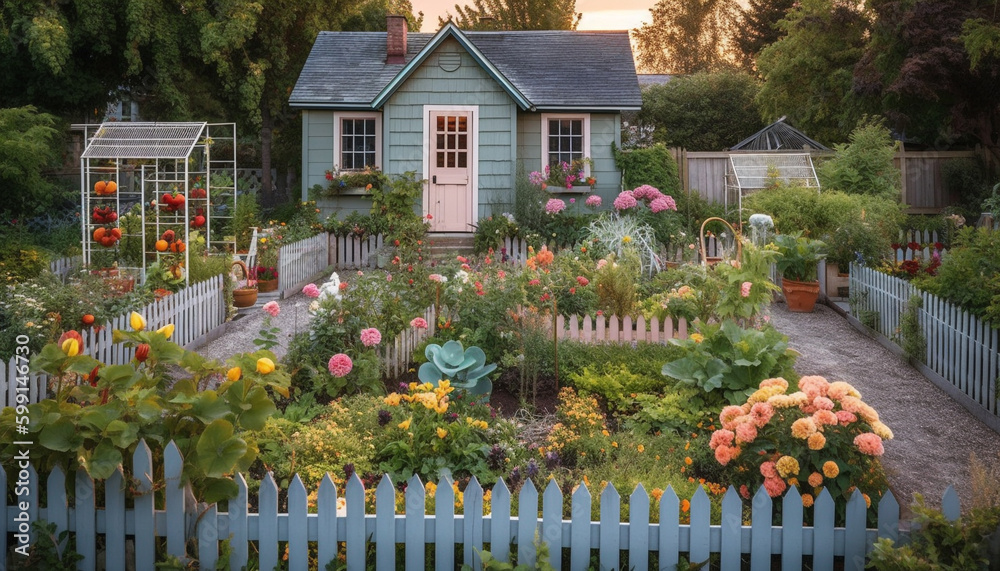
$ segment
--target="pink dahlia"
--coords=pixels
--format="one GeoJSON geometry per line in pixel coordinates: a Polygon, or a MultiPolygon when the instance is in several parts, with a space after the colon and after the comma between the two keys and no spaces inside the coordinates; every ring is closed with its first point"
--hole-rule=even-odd
{"type": "Polygon", "coordinates": [[[777,478],[778,476],[776,465],[775,461],[767,461],[762,463],[759,469],[761,474],[766,478],[777,478]]]}
{"type": "Polygon", "coordinates": [[[721,410],[719,418],[723,428],[729,429],[733,429],[736,418],[744,414],[742,407],[734,405],[730,405],[725,407],[721,410]]]}
{"type": "Polygon", "coordinates": [[[445,277],[440,274],[430,274],[428,277],[429,280],[434,281],[439,283],[443,283],[447,281],[445,277]]]}
{"type": "Polygon", "coordinates": [[[637,206],[638,202],[631,191],[623,191],[614,199],[613,205],[616,210],[626,210],[637,206]]]}
{"type": "Polygon", "coordinates": [[[884,452],[882,440],[879,436],[873,433],[862,433],[855,437],[854,443],[858,450],[864,454],[872,456],[881,456],[884,452]]]}
{"type": "Polygon", "coordinates": [[[380,331],[375,328],[368,328],[362,330],[360,334],[360,341],[367,347],[371,347],[380,343],[382,338],[380,331]]]}
{"type": "Polygon", "coordinates": [[[427,321],[421,317],[417,317],[410,321],[410,326],[419,329],[427,329],[428,325],[427,321]]]}
{"type": "Polygon", "coordinates": [[[777,477],[765,478],[764,483],[764,487],[769,496],[773,498],[781,496],[787,488],[785,481],[777,477]]]}
{"type": "Polygon", "coordinates": [[[597,208],[601,206],[602,202],[602,198],[598,195],[590,195],[585,201],[585,205],[592,208],[597,208]]]}
{"type": "Polygon", "coordinates": [[[328,368],[331,374],[335,377],[341,378],[344,377],[351,372],[353,365],[351,358],[345,354],[339,353],[331,357],[328,364],[328,368]]]}
{"type": "Polygon", "coordinates": [[[745,422],[737,425],[735,430],[736,434],[737,443],[751,443],[757,438],[757,430],[755,425],[751,423],[745,422]]]}
{"type": "Polygon", "coordinates": [[[710,444],[710,448],[714,450],[721,446],[728,446],[732,444],[735,436],[732,431],[724,429],[719,429],[712,433],[710,444]]]}
{"type": "Polygon", "coordinates": [[[769,404],[765,402],[757,402],[751,407],[750,415],[753,420],[754,425],[759,428],[767,424],[774,414],[774,408],[769,404]]]}
{"type": "Polygon", "coordinates": [[[545,209],[548,214],[556,214],[562,211],[567,207],[564,201],[560,199],[553,198],[548,200],[545,206],[545,209]]]}
{"type": "Polygon", "coordinates": [[[586,286],[590,283],[588,279],[586,277],[582,276],[578,276],[576,279],[577,283],[581,286],[586,286]]]}
{"type": "Polygon", "coordinates": [[[723,466],[727,465],[736,455],[737,449],[736,448],[724,445],[720,445],[715,450],[715,458],[723,466]]]}
{"type": "Polygon", "coordinates": [[[302,291],[307,297],[314,298],[318,298],[320,294],[319,288],[313,283],[311,283],[304,286],[302,291]]]}
{"type": "Polygon", "coordinates": [[[845,410],[836,411],[836,415],[840,424],[845,425],[855,422],[857,420],[857,416],[853,413],[845,410]]]}
{"type": "Polygon", "coordinates": [[[272,317],[277,317],[280,312],[280,307],[276,301],[271,301],[263,305],[262,309],[272,317]]]}

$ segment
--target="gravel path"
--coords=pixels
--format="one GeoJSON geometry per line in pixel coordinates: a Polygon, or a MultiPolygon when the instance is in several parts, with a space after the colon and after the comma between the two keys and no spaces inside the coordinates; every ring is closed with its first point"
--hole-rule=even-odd
{"type": "MultiPolygon", "coordinates": [[[[236,353],[251,352],[257,349],[253,342],[261,330],[266,313],[258,307],[243,314],[239,319],[229,322],[223,335],[198,349],[199,354],[223,361],[236,353]]],[[[281,328],[278,337],[279,345],[271,350],[280,358],[286,354],[290,340],[298,332],[306,331],[309,318],[308,307],[311,300],[301,292],[283,300],[277,300],[281,311],[277,317],[271,319],[271,325],[281,328]]]]}
{"type": "Polygon", "coordinates": [[[773,324],[790,338],[790,346],[801,353],[795,368],[802,375],[821,375],[831,381],[842,380],[853,384],[894,433],[894,439],[886,442],[883,463],[889,475],[891,488],[907,517],[914,493],[921,493],[930,506],[940,506],[942,494],[949,484],[954,485],[965,510],[972,501],[969,463],[972,452],[983,463],[1000,474],[1000,435],[982,423],[902,359],[850,325],[845,318],[829,307],[818,304],[814,313],[792,313],[782,304],[774,304],[771,310],[773,324]]]}

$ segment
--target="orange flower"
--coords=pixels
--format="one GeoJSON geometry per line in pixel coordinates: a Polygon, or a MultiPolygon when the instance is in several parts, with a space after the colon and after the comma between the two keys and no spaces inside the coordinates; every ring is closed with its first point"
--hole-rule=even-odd
{"type": "Polygon", "coordinates": [[[685,457],[684,460],[685,464],[690,466],[691,464],[692,466],[693,460],[689,457],[685,457]]]}
{"type": "Polygon", "coordinates": [[[684,514],[685,513],[689,512],[690,508],[690,501],[686,499],[683,499],[681,503],[681,510],[684,514]]]}

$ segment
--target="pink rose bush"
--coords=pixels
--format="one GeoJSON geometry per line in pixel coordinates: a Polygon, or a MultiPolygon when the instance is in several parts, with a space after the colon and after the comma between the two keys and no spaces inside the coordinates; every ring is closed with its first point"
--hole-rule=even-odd
{"type": "Polygon", "coordinates": [[[830,382],[819,376],[804,376],[797,383],[797,391],[790,391],[789,383],[783,378],[765,379],[744,405],[725,406],[718,415],[721,427],[712,434],[709,444],[717,462],[730,471],[735,484],[749,493],[762,485],[771,497],[780,497],[791,487],[798,488],[806,507],[810,507],[824,488],[837,500],[847,498],[858,488],[868,502],[879,497],[888,485],[878,459],[884,452],[883,441],[893,438],[892,431],[880,421],[878,413],[861,399],[860,393],[851,385],[843,381],[830,382]]]}

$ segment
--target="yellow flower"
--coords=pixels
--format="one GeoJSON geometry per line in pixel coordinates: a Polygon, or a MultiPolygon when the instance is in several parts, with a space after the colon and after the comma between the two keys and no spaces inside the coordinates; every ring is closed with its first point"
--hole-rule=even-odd
{"type": "Polygon", "coordinates": [[[398,427],[403,430],[408,430],[410,426],[412,419],[412,417],[398,424],[398,427]]]}
{"type": "Polygon", "coordinates": [[[228,370],[226,375],[228,380],[234,382],[240,379],[242,372],[240,367],[233,367],[228,370]]]}
{"type": "Polygon", "coordinates": [[[633,239],[629,236],[627,235],[622,238],[622,242],[626,244],[630,243],[632,240],[633,239]]]}
{"type": "Polygon", "coordinates": [[[265,375],[270,373],[275,370],[275,363],[270,359],[266,357],[257,360],[256,368],[257,372],[265,375]]]}
{"type": "Polygon", "coordinates": [[[400,402],[401,396],[400,394],[394,392],[391,393],[383,399],[384,403],[390,406],[398,406],[400,402]]]}
{"type": "Polygon", "coordinates": [[[79,354],[80,349],[80,345],[78,341],[74,338],[67,338],[63,343],[61,347],[62,351],[69,357],[73,357],[79,354]]]}
{"type": "Polygon", "coordinates": [[[611,445],[615,448],[618,448],[618,444],[617,441],[612,441],[611,445]]]}
{"type": "Polygon", "coordinates": [[[825,436],[821,433],[817,432],[809,436],[807,440],[808,448],[811,450],[821,450],[825,446],[826,442],[825,436]]]}
{"type": "Polygon", "coordinates": [[[263,237],[259,239],[259,242],[262,244],[266,244],[267,240],[268,239],[263,237]]]}
{"type": "Polygon", "coordinates": [[[836,478],[839,474],[839,467],[836,462],[831,460],[824,463],[822,467],[823,474],[828,478],[836,478]]]}
{"type": "Polygon", "coordinates": [[[140,314],[134,311],[130,315],[129,322],[130,320],[130,326],[136,331],[142,331],[146,326],[146,321],[144,317],[140,314]]]}
{"type": "Polygon", "coordinates": [[[800,468],[798,461],[793,457],[785,455],[781,457],[776,463],[776,468],[780,476],[784,478],[788,477],[790,475],[798,475],[800,468]]]}
{"type": "Polygon", "coordinates": [[[448,431],[441,427],[436,428],[436,434],[440,439],[444,439],[448,433],[448,431]]]}
{"type": "Polygon", "coordinates": [[[175,329],[175,324],[168,324],[157,330],[157,333],[164,335],[168,339],[170,339],[175,329]]]}
{"type": "Polygon", "coordinates": [[[605,429],[603,430],[602,431],[602,435],[605,436],[609,436],[609,431],[605,429]]]}
{"type": "Polygon", "coordinates": [[[690,339],[696,343],[700,343],[704,340],[704,336],[698,333],[692,333],[689,337],[690,339]]]}
{"type": "Polygon", "coordinates": [[[645,449],[643,444],[639,444],[637,447],[637,449],[639,453],[643,453],[645,449]]]}
{"type": "Polygon", "coordinates": [[[655,488],[651,491],[651,495],[655,501],[659,501],[664,493],[662,489],[658,488],[655,488]]]}
{"type": "Polygon", "coordinates": [[[812,506],[814,502],[813,496],[807,493],[802,495],[802,501],[804,508],[808,508],[812,506]]]}

